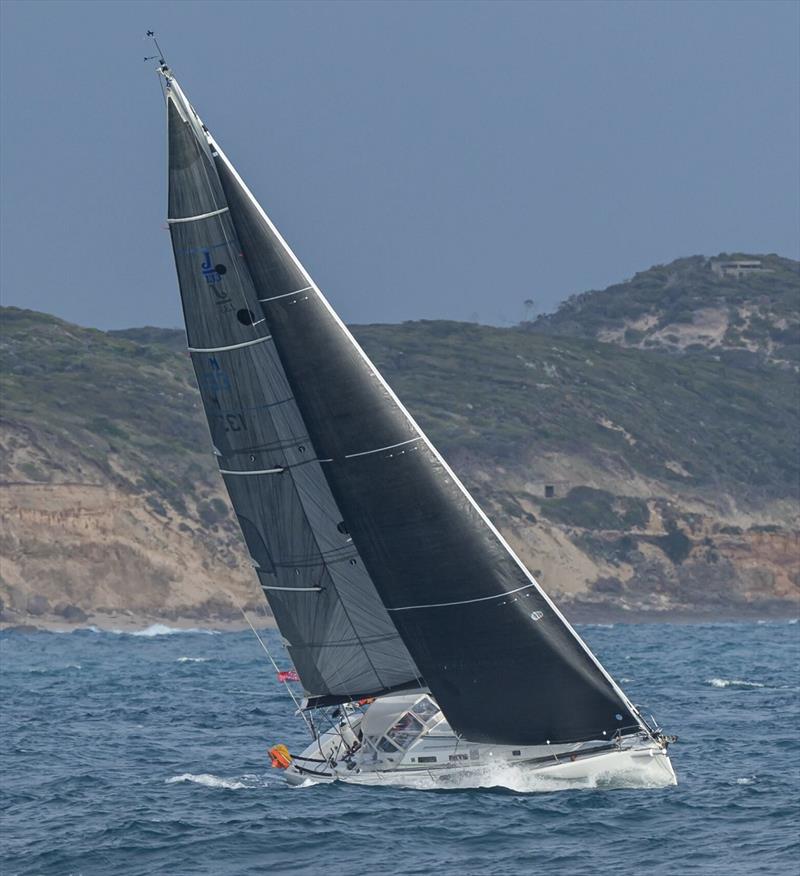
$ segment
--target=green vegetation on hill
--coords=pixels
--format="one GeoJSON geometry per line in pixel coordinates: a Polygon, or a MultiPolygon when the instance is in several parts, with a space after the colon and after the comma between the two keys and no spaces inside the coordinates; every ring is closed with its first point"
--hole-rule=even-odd
{"type": "MultiPolygon", "coordinates": [[[[101,475],[120,486],[153,491],[180,510],[186,495],[194,491],[198,482],[209,482],[214,475],[208,464],[210,445],[188,356],[160,343],[140,344],[111,333],[79,327],[51,316],[15,308],[1,308],[0,413],[4,422],[28,429],[33,446],[44,433],[63,447],[65,456],[81,460],[87,481],[101,475]]],[[[64,480],[70,473],[58,470],[31,474],[31,480],[64,480]]],[[[0,472],[7,477],[7,463],[4,459],[0,472]]]]}
{"type": "Polygon", "coordinates": [[[537,332],[594,339],[615,331],[623,345],[701,353],[711,351],[747,364],[748,354],[757,353],[775,360],[796,363],[800,362],[800,265],[795,261],[774,255],[721,254],[712,260],[701,256],[684,258],[637,273],[632,279],[604,289],[571,296],[552,314],[542,316],[525,327],[537,332]],[[684,346],[678,342],[681,331],[697,322],[699,314],[716,310],[719,317],[719,336],[684,346]],[[740,277],[722,276],[712,270],[712,262],[744,258],[760,260],[764,271],[740,277]]]}
{"type": "Polygon", "coordinates": [[[354,333],[400,396],[445,453],[469,452],[510,464],[520,464],[540,453],[568,453],[595,459],[604,454],[618,458],[634,472],[698,488],[739,487],[751,498],[797,495],[798,474],[798,416],[795,375],[781,369],[751,369],[692,355],[677,358],[585,340],[451,322],[418,322],[392,326],[357,326],[354,333]]]}
{"type": "MultiPolygon", "coordinates": [[[[625,349],[588,340],[451,322],[420,322],[354,327],[359,340],[442,451],[456,459],[478,457],[524,468],[531,458],[545,453],[575,454],[596,461],[608,456],[622,461],[633,472],[697,489],[730,487],[754,500],[796,496],[798,479],[798,417],[795,376],[784,369],[752,369],[693,355],[670,359],[646,350],[625,349]]],[[[2,417],[17,425],[54,434],[86,462],[120,484],[154,491],[177,508],[192,484],[214,478],[208,436],[181,331],[138,329],[109,333],[79,327],[49,316],[13,308],[2,309],[2,417]]],[[[609,508],[597,496],[570,494],[561,506],[557,501],[548,513],[608,516],[609,508]]],[[[641,510],[612,510],[634,526],[641,510]]],[[[49,479],[58,473],[41,472],[31,479],[49,479]]]]}

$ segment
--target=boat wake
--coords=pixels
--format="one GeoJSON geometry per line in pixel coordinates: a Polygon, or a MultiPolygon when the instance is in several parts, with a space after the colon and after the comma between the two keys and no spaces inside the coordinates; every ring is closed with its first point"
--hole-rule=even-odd
{"type": "Polygon", "coordinates": [[[144,637],[192,633],[197,634],[216,635],[220,631],[194,628],[175,628],[160,624],[153,624],[144,629],[132,631],[116,630],[110,631],[119,634],[128,634],[133,636],[144,637]]]}
{"type": "Polygon", "coordinates": [[[233,790],[251,789],[264,787],[267,783],[263,776],[247,775],[235,778],[225,778],[209,774],[197,774],[185,773],[165,779],[165,784],[191,783],[214,789],[233,790]]]}
{"type": "Polygon", "coordinates": [[[712,678],[707,680],[707,684],[717,688],[728,688],[751,689],[756,689],[766,687],[761,683],[737,679],[712,678]]]}

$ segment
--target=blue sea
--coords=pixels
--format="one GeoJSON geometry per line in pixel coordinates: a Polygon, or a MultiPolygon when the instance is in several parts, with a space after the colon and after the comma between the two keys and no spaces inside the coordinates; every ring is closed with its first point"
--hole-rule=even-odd
{"type": "Polygon", "coordinates": [[[302,724],[251,633],[176,632],[158,625],[134,634],[82,630],[69,633],[5,633],[0,635],[2,791],[0,854],[2,874],[120,874],[431,874],[637,874],[793,874],[798,872],[798,790],[800,786],[799,624],[785,621],[747,624],[582,626],[581,633],[632,698],[681,740],[670,750],[680,785],[660,790],[589,788],[522,791],[514,780],[492,787],[434,790],[336,785],[289,788],[267,762],[266,747],[282,741],[295,751],[305,742],[302,724]]]}

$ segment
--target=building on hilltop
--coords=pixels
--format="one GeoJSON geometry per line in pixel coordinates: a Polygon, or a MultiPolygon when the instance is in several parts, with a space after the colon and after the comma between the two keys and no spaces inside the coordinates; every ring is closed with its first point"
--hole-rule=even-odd
{"type": "Polygon", "coordinates": [[[763,266],[761,259],[743,259],[721,260],[712,259],[710,265],[713,272],[720,277],[732,277],[737,279],[750,274],[768,272],[772,270],[763,266]]]}

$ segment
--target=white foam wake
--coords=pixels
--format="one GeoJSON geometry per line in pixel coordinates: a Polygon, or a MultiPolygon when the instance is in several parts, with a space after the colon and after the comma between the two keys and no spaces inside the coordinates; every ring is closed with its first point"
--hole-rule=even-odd
{"type": "MultiPolygon", "coordinates": [[[[544,775],[518,765],[498,764],[479,770],[458,771],[450,775],[439,773],[394,774],[378,773],[371,776],[363,774],[352,782],[360,784],[385,785],[422,790],[502,788],[518,793],[545,793],[567,790],[658,789],[675,785],[675,776],[656,757],[635,768],[616,768],[609,770],[599,770],[581,778],[568,778],[544,775]]],[[[314,783],[305,783],[297,788],[309,787],[314,783]]]]}
{"type": "Polygon", "coordinates": [[[211,774],[194,774],[186,773],[167,779],[165,783],[169,784],[186,782],[198,784],[210,788],[218,788],[230,790],[237,790],[249,787],[245,784],[236,780],[230,780],[218,777],[211,774]]]}
{"type": "Polygon", "coordinates": [[[707,683],[716,688],[728,688],[753,689],[762,688],[766,686],[761,683],[737,679],[712,678],[707,680],[707,683]]]}
{"type": "MultiPolygon", "coordinates": [[[[132,630],[114,629],[107,631],[119,635],[129,635],[139,637],[150,637],[188,633],[214,635],[220,632],[216,630],[193,628],[178,628],[170,627],[159,623],[155,623],[141,630],[132,630]]],[[[96,632],[102,632],[100,629],[96,632]]]]}

